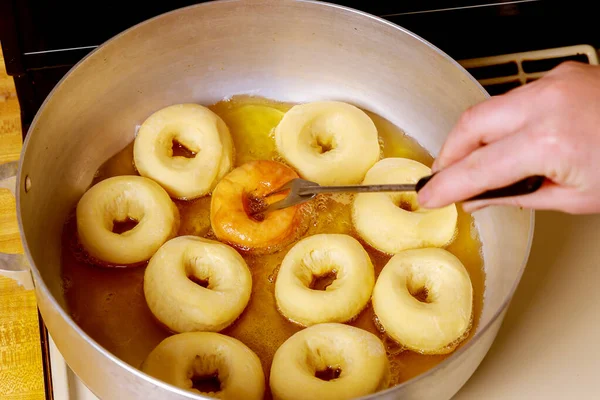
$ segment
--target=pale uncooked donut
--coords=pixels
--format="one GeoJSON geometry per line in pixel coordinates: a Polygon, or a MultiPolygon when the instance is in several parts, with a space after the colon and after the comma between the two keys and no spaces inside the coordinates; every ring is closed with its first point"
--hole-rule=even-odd
{"type": "MultiPolygon", "coordinates": [[[[352,216],[354,227],[363,240],[373,247],[385,253],[392,254],[411,248],[434,247],[442,247],[448,244],[454,237],[456,230],[458,213],[454,204],[438,209],[424,209],[419,207],[417,200],[416,192],[383,192],[381,193],[360,193],[355,196],[352,208],[352,216]],[[406,210],[401,207],[410,206],[410,210],[406,210]]],[[[385,158],[375,164],[367,173],[363,181],[363,185],[378,184],[394,184],[415,183],[421,178],[430,174],[431,170],[422,163],[406,158],[385,158]]]]}
{"type": "Polygon", "coordinates": [[[156,181],[163,186],[172,197],[182,199],[192,199],[208,194],[233,165],[233,142],[228,128],[222,119],[209,109],[197,104],[176,104],[159,110],[147,118],[141,126],[134,141],[134,159],[135,165],[140,174],[156,181]],[[174,140],[196,153],[194,158],[174,157],[172,148],[174,140]]]}
{"type": "Polygon", "coordinates": [[[286,161],[296,169],[303,178],[324,185],[337,185],[356,184],[360,182],[369,168],[380,158],[380,150],[378,134],[375,124],[365,112],[348,103],[336,101],[318,101],[294,106],[285,114],[275,130],[275,138],[278,151],[286,161]]]}
{"type": "Polygon", "coordinates": [[[370,332],[348,325],[336,323],[326,323],[311,326],[294,334],[277,349],[273,359],[270,375],[270,387],[275,400],[305,400],[309,399],[344,400],[368,395],[388,387],[390,374],[388,358],[383,344],[379,338],[370,332]],[[323,380],[314,375],[329,368],[339,372],[339,376],[331,380],[323,380]]]}
{"type": "Polygon", "coordinates": [[[99,182],[86,191],[77,204],[76,212],[78,236],[83,246],[90,255],[100,261],[115,265],[130,265],[148,260],[164,242],[176,235],[180,223],[178,210],[165,190],[155,182],[147,178],[132,175],[112,177],[99,182]],[[132,229],[120,234],[113,232],[114,223],[129,219],[137,220],[137,225],[132,229]]]}
{"type": "Polygon", "coordinates": [[[174,332],[201,331],[220,331],[235,321],[244,310],[250,298],[252,286],[252,277],[245,261],[233,248],[219,242],[194,236],[179,236],[165,243],[150,260],[144,275],[144,293],[148,306],[157,319],[174,332]],[[207,282],[207,288],[196,283],[190,279],[207,282]]]}
{"type": "Polygon", "coordinates": [[[368,254],[357,240],[346,234],[318,234],[304,238],[296,243],[287,253],[278,272],[275,287],[275,296],[278,308],[285,317],[292,321],[305,326],[326,322],[347,322],[359,314],[366,306],[370,299],[375,280],[373,266],[368,254]],[[324,290],[314,290],[309,287],[313,278],[326,275],[333,271],[337,278],[324,290]]]}
{"type": "MultiPolygon", "coordinates": [[[[298,176],[294,170],[282,163],[269,160],[258,160],[248,162],[236,168],[224,177],[219,183],[212,194],[210,216],[211,226],[218,239],[244,251],[251,251],[258,254],[274,252],[295,240],[301,233],[306,224],[302,224],[304,215],[302,204],[268,213],[264,219],[255,219],[249,215],[253,202],[264,201],[265,196],[298,176]]],[[[273,195],[268,197],[269,202],[275,202],[285,197],[287,193],[273,195]]]]}
{"type": "Polygon", "coordinates": [[[173,335],[163,340],[148,356],[142,366],[142,371],[165,382],[194,393],[226,400],[263,400],[265,388],[265,379],[260,360],[254,352],[237,339],[214,332],[189,332],[173,335]],[[204,393],[194,388],[192,378],[197,377],[207,377],[217,374],[221,390],[217,392],[204,393]]]}
{"type": "Polygon", "coordinates": [[[404,251],[393,256],[385,266],[378,277],[373,292],[372,301],[374,312],[390,337],[410,350],[426,354],[443,354],[451,352],[467,334],[472,322],[473,291],[469,274],[459,259],[448,251],[438,248],[425,248],[404,251]],[[422,302],[412,295],[425,289],[427,294],[426,302],[422,302]]]}

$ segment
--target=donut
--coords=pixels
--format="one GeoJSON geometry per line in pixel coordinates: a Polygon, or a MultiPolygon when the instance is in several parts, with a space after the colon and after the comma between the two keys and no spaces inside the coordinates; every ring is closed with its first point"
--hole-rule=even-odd
{"type": "Polygon", "coordinates": [[[188,332],[178,334],[168,337],[159,343],[150,353],[144,361],[141,368],[143,372],[155,378],[188,391],[206,396],[219,398],[223,400],[236,400],[240,399],[255,400],[262,400],[265,392],[265,376],[258,356],[249,348],[239,340],[225,335],[213,332],[188,332]]]}
{"type": "Polygon", "coordinates": [[[379,159],[381,152],[377,128],[369,116],[362,110],[348,103],[336,101],[317,101],[293,106],[283,117],[275,129],[276,147],[281,156],[306,179],[324,185],[344,185],[360,183],[368,169],[379,159]]]}
{"type": "Polygon", "coordinates": [[[269,194],[291,180],[299,177],[294,170],[282,163],[268,160],[258,160],[248,162],[238,167],[225,176],[217,185],[212,193],[210,218],[211,226],[216,237],[221,241],[229,244],[243,251],[249,251],[259,254],[272,253],[293,242],[307,227],[303,222],[305,204],[298,205],[269,213],[262,218],[260,214],[254,215],[254,211],[258,211],[267,201],[271,203],[286,197],[287,193],[277,194],[264,198],[269,194]]]}
{"type": "Polygon", "coordinates": [[[467,335],[472,323],[473,290],[469,274],[459,259],[448,251],[440,248],[424,248],[407,250],[394,255],[384,267],[378,277],[373,291],[372,302],[374,312],[389,337],[408,349],[424,354],[446,354],[452,351],[467,335]]]}
{"type": "Polygon", "coordinates": [[[252,286],[252,277],[245,261],[233,248],[219,242],[194,236],[179,236],[168,241],[156,252],[150,260],[144,274],[144,294],[148,305],[153,315],[163,324],[174,332],[205,331],[221,331],[235,321],[243,311],[249,302],[252,286]]]}
{"type": "MultiPolygon", "coordinates": [[[[443,247],[447,245],[453,240],[457,227],[457,219],[458,215],[456,205],[452,204],[438,209],[425,209],[419,207],[416,192],[382,192],[378,193],[360,193],[355,196],[352,206],[352,219],[355,230],[364,241],[379,251],[390,254],[394,254],[407,249],[430,247],[443,247]]],[[[431,173],[430,168],[420,162],[405,158],[386,158],[377,162],[367,173],[362,183],[366,185],[375,184],[392,184],[415,183],[421,178],[431,173]]]]}
{"type": "Polygon", "coordinates": [[[159,248],[165,242],[176,235],[180,223],[178,210],[166,191],[158,184],[150,179],[140,176],[133,175],[111,177],[97,183],[87,190],[78,202],[76,209],[76,222],[79,241],[90,256],[107,265],[134,265],[147,261],[159,248]],[[132,229],[120,232],[116,229],[128,221],[133,225],[132,229]]]}
{"type": "Polygon", "coordinates": [[[292,335],[275,352],[270,372],[270,387],[274,400],[297,400],[312,399],[337,400],[352,399],[373,393],[388,387],[390,379],[390,366],[383,343],[378,337],[367,331],[348,325],[337,323],[323,323],[306,328],[292,335]]]}
{"type": "Polygon", "coordinates": [[[316,234],[299,240],[286,254],[278,271],[275,286],[275,296],[278,309],[289,320],[303,326],[308,326],[328,322],[347,322],[357,316],[366,306],[370,299],[375,281],[374,268],[368,254],[357,240],[347,234],[316,234]],[[319,290],[313,289],[316,278],[328,276],[334,279],[326,288],[319,290]]]}
{"type": "Polygon", "coordinates": [[[134,164],[140,175],[153,179],[161,185],[173,198],[190,200],[208,194],[222,177],[233,167],[233,142],[228,127],[220,117],[209,109],[197,104],[176,104],[158,110],[143,122],[134,140],[134,164]],[[184,156],[173,152],[178,148],[186,149],[184,156]]]}

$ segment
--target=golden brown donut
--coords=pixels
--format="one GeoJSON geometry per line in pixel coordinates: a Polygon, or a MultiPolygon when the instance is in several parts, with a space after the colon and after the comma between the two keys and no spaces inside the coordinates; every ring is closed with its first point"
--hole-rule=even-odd
{"type": "Polygon", "coordinates": [[[285,197],[287,193],[273,195],[265,199],[267,195],[298,176],[294,170],[279,162],[267,160],[259,160],[246,163],[233,170],[218,183],[213,193],[211,203],[211,226],[217,238],[239,249],[263,254],[273,252],[295,240],[302,232],[305,227],[303,223],[303,205],[298,205],[269,213],[262,218],[250,215],[264,205],[267,200],[270,204],[285,197]]]}

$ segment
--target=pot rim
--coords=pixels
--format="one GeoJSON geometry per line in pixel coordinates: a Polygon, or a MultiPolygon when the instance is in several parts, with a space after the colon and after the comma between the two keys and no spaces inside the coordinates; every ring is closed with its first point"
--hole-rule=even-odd
{"type": "MultiPolygon", "coordinates": [[[[87,334],[71,317],[66,310],[62,308],[48,288],[33,261],[23,229],[22,215],[20,205],[21,190],[16,190],[17,218],[25,255],[30,266],[36,289],[42,292],[48,298],[51,305],[58,313],[74,330],[78,334],[97,351],[130,373],[169,391],[190,399],[209,399],[207,397],[193,393],[160,380],[125,362],[106,349],[87,334]]],[[[462,346],[434,367],[419,375],[393,387],[361,397],[365,399],[375,396],[380,396],[395,391],[434,374],[445,367],[474,345],[488,330],[508,307],[521,280],[530,256],[535,228],[535,210],[529,210],[530,218],[530,227],[527,246],[526,255],[519,269],[518,275],[509,292],[488,322],[484,325],[462,346]]],[[[244,0],[215,0],[182,7],[166,12],[145,20],[128,28],[108,39],[85,56],[68,71],[53,88],[41,105],[30,126],[21,151],[18,166],[17,182],[21,183],[23,160],[40,115],[58,87],[77,69],[105,46],[143,25],[148,24],[167,15],[184,12],[189,9],[200,7],[212,7],[219,3],[230,3],[239,2],[244,0]]],[[[372,14],[349,7],[320,0],[291,0],[300,3],[305,3],[312,7],[318,7],[336,9],[373,20],[380,24],[385,25],[412,37],[433,50],[464,73],[465,77],[469,79],[484,95],[487,100],[490,96],[480,83],[460,64],[439,48],[416,34],[392,22],[372,14]]],[[[270,0],[261,0],[268,3],[270,0]]]]}

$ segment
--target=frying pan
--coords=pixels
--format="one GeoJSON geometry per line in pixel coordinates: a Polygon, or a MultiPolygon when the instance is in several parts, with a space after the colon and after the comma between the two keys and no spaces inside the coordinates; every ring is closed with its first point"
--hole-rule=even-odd
{"type": "MultiPolygon", "coordinates": [[[[169,12],[132,27],[103,44],[71,69],[46,99],[30,127],[19,162],[16,189],[19,225],[27,260],[10,259],[2,268],[15,270],[31,268],[39,309],[49,332],[69,366],[95,395],[102,399],[184,400],[199,397],[148,376],[110,353],[81,329],[69,314],[61,285],[61,231],[65,218],[92,181],[94,173],[102,163],[132,141],[136,126],[154,111],[171,104],[189,102],[211,104],[234,94],[252,94],[287,102],[303,102],[319,100],[342,100],[379,114],[407,132],[435,156],[462,111],[488,98],[487,92],[460,65],[437,48],[403,28],[363,12],[317,1],[261,0],[246,1],[234,0],[205,3],[169,12]]],[[[474,337],[433,369],[402,384],[368,397],[374,399],[447,399],[453,396],[475,371],[494,340],[528,258],[534,223],[534,212],[510,207],[493,207],[473,214],[483,245],[486,282],[483,311],[474,337]]]]}

